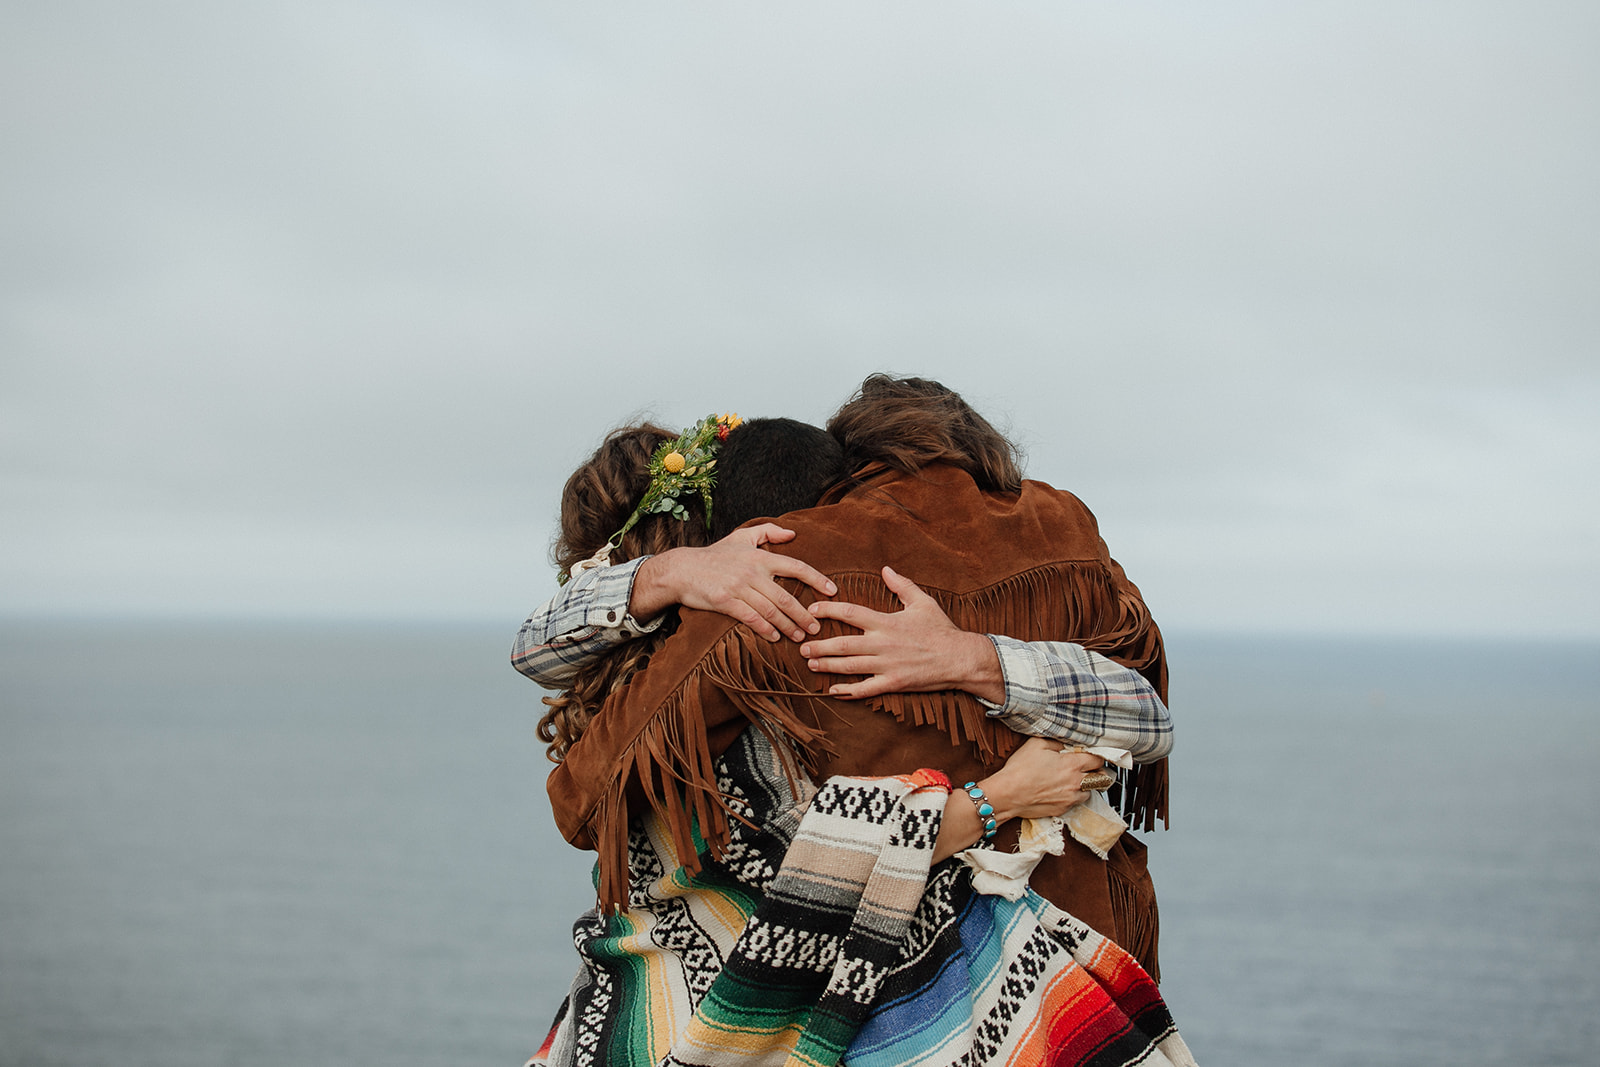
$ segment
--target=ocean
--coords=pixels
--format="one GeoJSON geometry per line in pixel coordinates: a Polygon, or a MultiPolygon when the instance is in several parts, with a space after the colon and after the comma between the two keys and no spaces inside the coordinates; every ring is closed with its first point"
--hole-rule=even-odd
{"type": "MultiPolygon", "coordinates": [[[[590,861],[555,834],[543,786],[548,767],[534,732],[541,692],[505,663],[515,620],[504,627],[10,621],[0,626],[0,1067],[288,1065],[519,1065],[540,1043],[577,964],[567,932],[591,898],[590,861]]],[[[1171,829],[1145,834],[1162,909],[1163,991],[1203,1065],[1595,1065],[1600,1055],[1600,646],[1290,639],[1169,634],[1176,736],[1171,829]]]]}

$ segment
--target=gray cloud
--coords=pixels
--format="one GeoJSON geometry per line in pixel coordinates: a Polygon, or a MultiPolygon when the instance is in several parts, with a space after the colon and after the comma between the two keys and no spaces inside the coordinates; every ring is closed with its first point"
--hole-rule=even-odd
{"type": "Polygon", "coordinates": [[[680,424],[716,408],[822,419],[870,369],[937,375],[1009,424],[1031,453],[1031,473],[1081,493],[1165,620],[1187,626],[1600,634],[1597,479],[1600,124],[1599,18],[1588,5],[1265,5],[1097,9],[1039,4],[656,8],[345,3],[304,9],[272,5],[14,6],[0,40],[0,472],[4,586],[16,609],[516,616],[547,593],[544,552],[559,482],[606,428],[643,409],[680,424]]]}

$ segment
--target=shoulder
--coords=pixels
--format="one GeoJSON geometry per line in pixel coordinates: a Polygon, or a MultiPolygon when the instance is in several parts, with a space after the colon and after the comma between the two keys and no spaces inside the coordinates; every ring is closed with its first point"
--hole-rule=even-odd
{"type": "Polygon", "coordinates": [[[1045,482],[1031,479],[1024,481],[1019,500],[1019,506],[1035,511],[1056,521],[1078,526],[1098,536],[1098,526],[1094,514],[1081,499],[1069,491],[1057,488],[1045,482]]]}

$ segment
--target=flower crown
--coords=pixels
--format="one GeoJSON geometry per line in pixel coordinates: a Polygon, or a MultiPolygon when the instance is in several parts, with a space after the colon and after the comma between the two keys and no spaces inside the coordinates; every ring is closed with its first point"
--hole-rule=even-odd
{"type": "Polygon", "coordinates": [[[649,465],[651,482],[639,504],[621,528],[593,556],[574,565],[569,572],[562,572],[559,577],[562,584],[584,570],[609,564],[610,556],[627,533],[644,517],[654,514],[670,514],[681,522],[689,519],[685,500],[697,493],[704,504],[705,522],[710,528],[712,512],[712,490],[715,484],[716,455],[728,434],[743,422],[738,414],[709,415],[684,431],[674,440],[662,443],[653,455],[649,465]]]}

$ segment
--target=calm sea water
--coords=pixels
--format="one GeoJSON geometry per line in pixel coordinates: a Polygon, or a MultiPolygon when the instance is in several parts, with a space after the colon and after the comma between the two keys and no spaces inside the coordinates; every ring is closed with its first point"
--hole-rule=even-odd
{"type": "MultiPolygon", "coordinates": [[[[566,931],[589,897],[589,862],[553,833],[543,787],[546,765],[533,731],[539,691],[504,665],[510,629],[63,624],[0,626],[0,1065],[49,1065],[518,1064],[540,1041],[575,966],[566,931]]],[[[1330,643],[1175,637],[1171,642],[1178,735],[1172,830],[1149,835],[1163,917],[1164,990],[1192,1047],[1208,1065],[1594,1065],[1600,1034],[1600,647],[1567,645],[1497,647],[1438,643],[1330,643]]]]}

